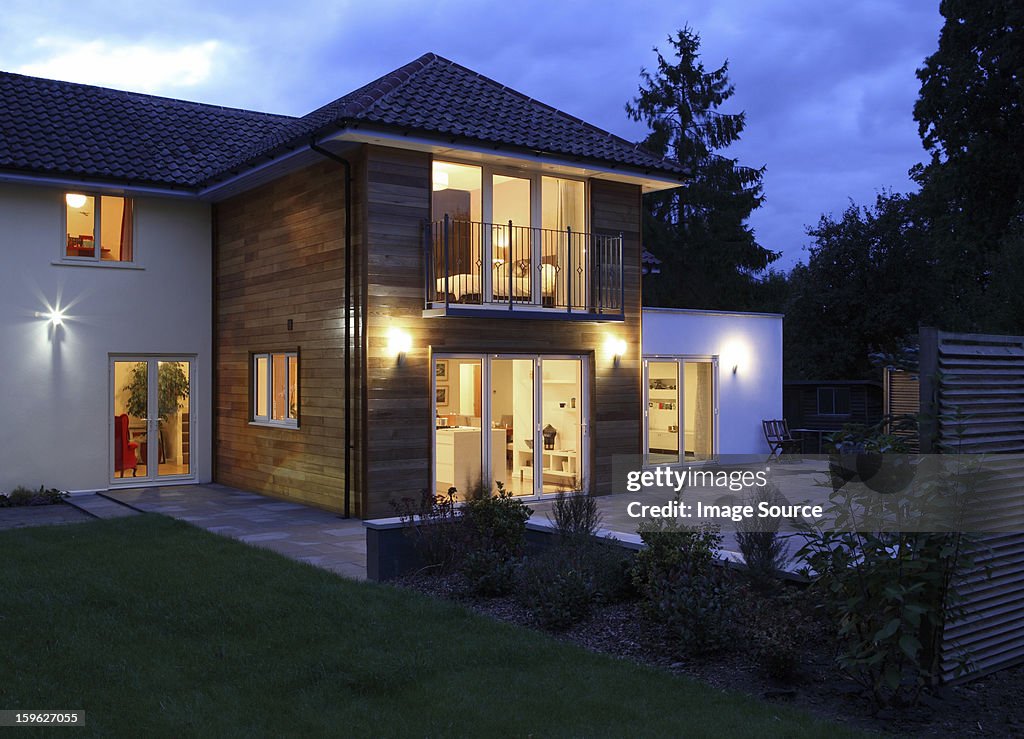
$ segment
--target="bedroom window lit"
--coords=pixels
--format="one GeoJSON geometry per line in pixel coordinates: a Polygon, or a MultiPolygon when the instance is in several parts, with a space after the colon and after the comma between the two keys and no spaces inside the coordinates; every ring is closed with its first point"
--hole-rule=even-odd
{"type": "Polygon", "coordinates": [[[255,423],[297,428],[299,415],[299,384],[298,355],[294,351],[282,353],[259,353],[253,355],[252,383],[253,387],[252,401],[253,405],[252,421],[255,423]]]}
{"type": "Polygon", "coordinates": [[[74,192],[65,192],[64,197],[66,242],[63,256],[67,259],[77,261],[133,262],[133,201],[129,198],[74,192]]]}

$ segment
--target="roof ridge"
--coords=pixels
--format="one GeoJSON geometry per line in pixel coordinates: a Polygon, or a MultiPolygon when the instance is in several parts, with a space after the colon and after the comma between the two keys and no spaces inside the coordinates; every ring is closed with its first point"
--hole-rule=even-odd
{"type": "Polygon", "coordinates": [[[228,113],[237,113],[268,118],[290,120],[299,120],[296,116],[261,111],[238,107],[219,105],[190,100],[103,86],[35,76],[0,70],[0,76],[13,77],[31,81],[37,83],[41,82],[56,86],[69,86],[84,90],[91,90],[106,94],[111,94],[144,100],[160,101],[185,106],[210,110],[216,110],[228,113]]]}

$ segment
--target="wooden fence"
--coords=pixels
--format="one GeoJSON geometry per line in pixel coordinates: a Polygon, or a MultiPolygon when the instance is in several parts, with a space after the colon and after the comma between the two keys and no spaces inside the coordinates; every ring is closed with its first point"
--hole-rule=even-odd
{"type": "Polygon", "coordinates": [[[985,517],[1003,533],[982,534],[973,546],[976,568],[961,575],[957,588],[964,597],[964,615],[946,627],[943,649],[943,678],[949,681],[968,679],[1024,661],[1024,460],[1024,337],[945,333],[931,328],[920,329],[920,365],[921,451],[926,453],[954,447],[965,453],[985,455],[986,466],[997,470],[982,483],[985,517]],[[969,672],[958,676],[956,667],[966,658],[969,672]]]}

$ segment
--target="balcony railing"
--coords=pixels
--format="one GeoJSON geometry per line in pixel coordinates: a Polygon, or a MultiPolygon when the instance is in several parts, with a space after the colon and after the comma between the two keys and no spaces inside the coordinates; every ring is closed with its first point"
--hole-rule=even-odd
{"type": "Polygon", "coordinates": [[[446,217],[442,220],[425,224],[426,305],[427,309],[479,306],[498,307],[513,311],[519,310],[561,312],[587,317],[595,316],[622,317],[624,287],[622,251],[622,234],[607,235],[519,226],[455,220],[446,217]]]}

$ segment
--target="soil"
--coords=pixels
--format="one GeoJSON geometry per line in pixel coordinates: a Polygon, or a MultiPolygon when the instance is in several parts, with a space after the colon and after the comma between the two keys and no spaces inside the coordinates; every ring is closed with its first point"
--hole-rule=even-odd
{"type": "MultiPolygon", "coordinates": [[[[586,648],[694,678],[714,687],[742,692],[776,704],[790,705],[831,721],[889,735],[961,737],[1024,736],[1024,666],[1010,669],[957,686],[943,687],[923,695],[915,706],[878,709],[863,689],[844,675],[835,664],[832,629],[801,589],[787,584],[780,594],[766,595],[753,591],[745,593],[745,618],[756,618],[758,613],[785,613],[787,624],[801,637],[795,643],[795,673],[783,680],[770,678],[753,657],[751,648],[699,655],[688,653],[666,626],[647,617],[638,601],[597,606],[586,620],[551,636],[586,648]]],[[[421,574],[402,578],[394,583],[436,597],[458,601],[475,611],[500,620],[541,630],[533,614],[512,596],[483,599],[469,595],[459,575],[442,576],[421,574]]]]}

